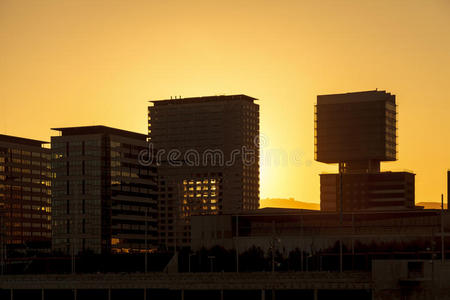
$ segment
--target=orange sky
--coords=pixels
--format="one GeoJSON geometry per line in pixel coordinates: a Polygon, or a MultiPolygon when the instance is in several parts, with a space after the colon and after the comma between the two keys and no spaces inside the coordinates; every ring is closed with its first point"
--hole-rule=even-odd
{"type": "Polygon", "coordinates": [[[26,0],[0,0],[0,133],[49,140],[50,127],[102,124],[145,133],[147,124],[146,112],[147,100],[180,96],[193,96],[242,93],[261,99],[261,130],[265,140],[264,153],[302,153],[300,163],[279,164],[263,162],[261,166],[261,197],[294,197],[300,201],[319,202],[319,172],[336,171],[337,167],[314,162],[313,147],[313,112],[317,94],[380,89],[396,94],[399,107],[399,162],[383,163],[383,168],[397,170],[409,169],[416,173],[416,201],[439,201],[441,193],[445,191],[445,171],[450,167],[449,142],[450,74],[450,1],[360,1],[204,1],[26,0]]]}

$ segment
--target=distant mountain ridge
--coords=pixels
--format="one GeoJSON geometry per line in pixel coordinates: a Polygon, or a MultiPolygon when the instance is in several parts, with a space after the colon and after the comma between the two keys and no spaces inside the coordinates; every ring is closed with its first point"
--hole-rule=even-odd
{"type": "Polygon", "coordinates": [[[306,202],[297,201],[293,198],[286,199],[284,198],[266,198],[264,199],[260,199],[260,208],[268,207],[283,208],[307,209],[312,210],[320,210],[320,204],[316,203],[306,202]]]}
{"type": "MultiPolygon", "coordinates": [[[[270,207],[279,208],[286,208],[303,209],[316,210],[320,210],[320,204],[316,203],[297,201],[293,198],[266,198],[264,199],[260,199],[260,208],[270,207]]],[[[422,206],[426,209],[441,209],[441,202],[418,202],[415,206],[422,206]]],[[[448,204],[444,203],[444,209],[447,209],[447,205],[448,204]]]]}
{"type": "MultiPolygon", "coordinates": [[[[417,205],[415,206],[423,206],[425,210],[426,209],[441,209],[441,203],[439,202],[420,202],[415,204],[417,205]]],[[[447,205],[448,204],[444,203],[444,209],[447,209],[447,205]]]]}

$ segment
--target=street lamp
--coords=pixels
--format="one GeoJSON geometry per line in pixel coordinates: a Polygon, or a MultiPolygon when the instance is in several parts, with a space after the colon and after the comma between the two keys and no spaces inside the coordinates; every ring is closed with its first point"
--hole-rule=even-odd
{"type": "Polygon", "coordinates": [[[4,208],[4,202],[0,203],[0,250],[1,270],[1,275],[3,275],[4,274],[5,264],[6,249],[5,244],[5,232],[3,219],[3,215],[5,211],[4,208]]]}
{"type": "Polygon", "coordinates": [[[313,254],[311,253],[309,254],[308,255],[306,259],[306,270],[308,273],[309,269],[309,259],[313,257],[313,254]]]}
{"type": "Polygon", "coordinates": [[[272,273],[275,272],[275,251],[276,243],[281,243],[281,240],[278,238],[274,237],[272,241],[271,249],[272,251],[272,273]]]}
{"type": "Polygon", "coordinates": [[[190,274],[191,270],[191,257],[195,255],[194,253],[189,253],[188,258],[188,271],[190,274]]]}
{"type": "Polygon", "coordinates": [[[148,269],[148,225],[147,221],[148,215],[148,207],[146,207],[145,212],[145,239],[144,244],[145,242],[144,262],[145,266],[144,267],[144,273],[147,273],[148,269]]]}
{"type": "Polygon", "coordinates": [[[213,260],[217,257],[213,256],[208,256],[208,257],[210,260],[210,272],[213,272],[213,260]]]}

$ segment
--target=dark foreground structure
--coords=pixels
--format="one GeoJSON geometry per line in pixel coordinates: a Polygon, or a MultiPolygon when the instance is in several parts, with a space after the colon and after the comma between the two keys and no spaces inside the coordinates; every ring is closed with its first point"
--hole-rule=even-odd
{"type": "Polygon", "coordinates": [[[274,247],[276,251],[288,253],[293,250],[298,249],[308,255],[327,255],[336,254],[335,245],[341,240],[345,248],[344,255],[365,256],[367,252],[376,252],[383,251],[387,256],[397,252],[415,254],[436,252],[440,251],[441,238],[445,237],[445,241],[450,245],[450,215],[447,211],[433,210],[382,211],[344,212],[341,219],[340,213],[289,209],[264,208],[256,211],[234,214],[226,214],[215,216],[192,216],[192,250],[198,250],[204,248],[209,249],[215,246],[220,246],[226,249],[235,249],[240,253],[254,246],[259,247],[265,252],[270,251],[274,247]]]}
{"type": "Polygon", "coordinates": [[[120,299],[135,300],[162,299],[166,300],[175,299],[179,300],[198,299],[218,300],[237,299],[259,300],[272,299],[308,299],[312,300],[331,299],[450,299],[450,285],[447,279],[450,274],[450,264],[433,261],[415,260],[382,260],[373,262],[373,272],[356,272],[332,273],[328,272],[256,273],[220,273],[170,274],[164,273],[130,274],[63,275],[4,276],[0,282],[0,299],[22,300],[36,300],[64,299],[69,300],[94,299],[101,300],[120,299]]]}

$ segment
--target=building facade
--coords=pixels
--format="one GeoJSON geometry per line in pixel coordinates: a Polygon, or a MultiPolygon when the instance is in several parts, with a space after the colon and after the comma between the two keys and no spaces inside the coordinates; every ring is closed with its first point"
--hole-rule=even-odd
{"type": "Polygon", "coordinates": [[[4,135],[0,135],[0,229],[2,245],[12,245],[18,247],[50,249],[51,233],[51,162],[50,149],[43,147],[47,142],[4,135]]]}
{"type": "Polygon", "coordinates": [[[142,163],[139,159],[140,151],[147,151],[148,147],[146,135],[103,126],[89,126],[85,127],[55,128],[61,134],[51,138],[54,176],[53,185],[53,249],[67,253],[89,251],[96,253],[151,251],[157,247],[157,175],[155,166],[142,163]]]}
{"type": "Polygon", "coordinates": [[[254,98],[244,95],[231,95],[190,98],[179,98],[167,100],[151,101],[153,105],[149,107],[149,132],[150,142],[160,158],[160,202],[159,206],[160,242],[168,248],[190,245],[190,215],[218,214],[226,212],[258,209],[259,205],[259,107],[254,98]]]}
{"type": "MultiPolygon", "coordinates": [[[[415,174],[407,172],[382,172],[378,173],[369,173],[357,174],[359,173],[342,174],[343,211],[360,210],[388,210],[395,209],[402,210],[406,208],[411,209],[415,207],[414,197],[415,191],[415,174]]],[[[340,191],[341,187],[339,174],[320,174],[320,186],[321,190],[320,207],[320,211],[340,211],[340,191]]]]}
{"type": "Polygon", "coordinates": [[[416,210],[344,212],[341,219],[341,214],[334,212],[311,211],[298,209],[265,208],[250,212],[237,214],[229,214],[210,216],[192,216],[192,250],[197,251],[203,248],[210,249],[216,246],[220,246],[230,250],[234,249],[241,253],[253,247],[260,247],[266,254],[274,245],[277,251],[286,254],[296,249],[312,254],[321,252],[325,254],[337,250],[336,244],[341,238],[347,254],[366,251],[372,252],[381,251],[391,256],[393,249],[387,250],[388,245],[397,247],[397,251],[411,251],[415,255],[424,251],[429,258],[430,250],[440,250],[440,230],[442,221],[446,233],[450,228],[450,215],[446,211],[442,216],[440,210],[416,210]]]}
{"type": "Polygon", "coordinates": [[[339,165],[339,174],[320,174],[321,192],[321,210],[332,211],[340,210],[340,203],[343,202],[343,210],[347,211],[373,209],[378,210],[403,209],[414,209],[414,181],[415,174],[407,172],[380,172],[380,165],[381,161],[395,161],[397,157],[397,108],[394,96],[386,91],[371,91],[317,96],[317,102],[315,114],[315,157],[317,161],[329,164],[335,163],[339,165]]]}

